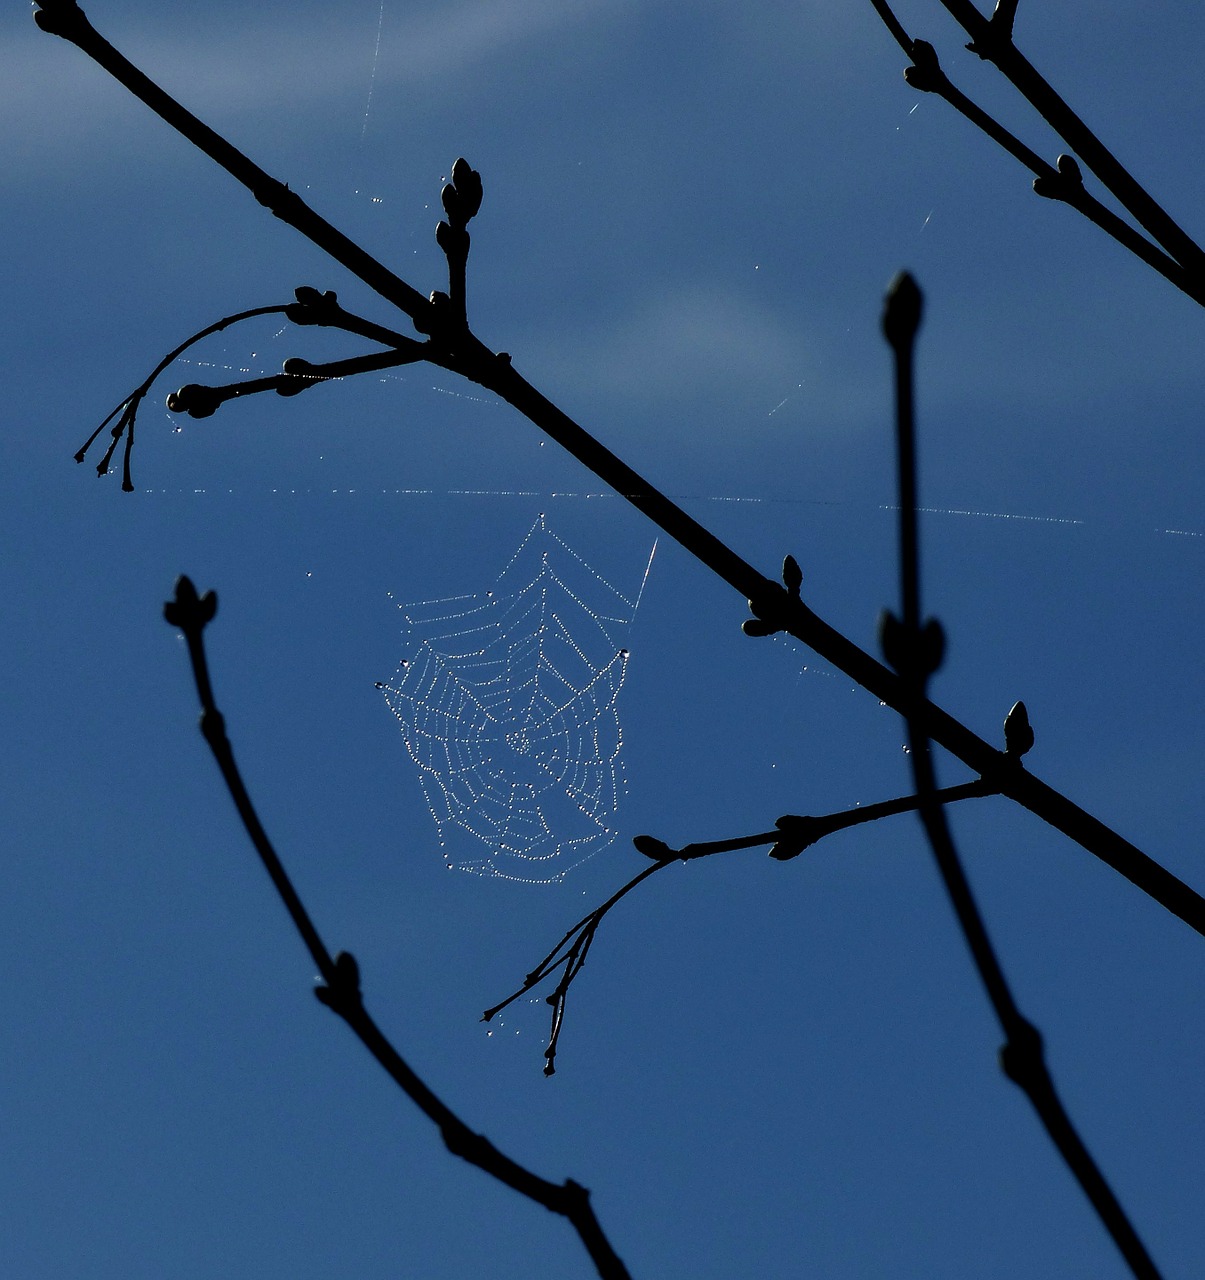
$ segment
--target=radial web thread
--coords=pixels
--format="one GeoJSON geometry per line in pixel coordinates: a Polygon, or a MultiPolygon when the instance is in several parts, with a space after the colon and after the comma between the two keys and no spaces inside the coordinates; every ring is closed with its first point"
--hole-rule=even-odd
{"type": "Polygon", "coordinates": [[[489,592],[398,606],[406,621],[411,648],[390,682],[379,686],[398,723],[434,821],[447,866],[475,873],[529,882],[553,882],[612,843],[617,835],[616,818],[625,787],[621,753],[623,738],[617,707],[630,656],[621,641],[635,614],[653,561],[651,553],[637,594],[631,599],[614,588],[548,527],[541,514],[489,592]]]}

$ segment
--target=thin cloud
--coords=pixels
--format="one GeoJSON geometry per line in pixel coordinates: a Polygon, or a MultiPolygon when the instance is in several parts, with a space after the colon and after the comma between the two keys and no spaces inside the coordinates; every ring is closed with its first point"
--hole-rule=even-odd
{"type": "Polygon", "coordinates": [[[805,330],[731,288],[705,281],[660,289],[628,316],[586,332],[540,331],[515,342],[515,352],[523,352],[522,364],[546,390],[553,386],[571,402],[590,400],[687,407],[702,401],[728,403],[770,430],[781,424],[772,414],[778,408],[788,417],[801,410],[834,426],[859,420],[879,405],[869,400],[863,386],[851,385],[822,328],[805,330]]]}
{"type": "MultiPolygon", "coordinates": [[[[556,0],[468,0],[419,12],[388,2],[377,48],[379,11],[364,10],[364,22],[350,22],[344,9],[335,14],[326,6],[292,14],[287,24],[249,9],[203,24],[173,21],[150,33],[144,25],[131,32],[101,23],[102,31],[124,53],[192,111],[219,124],[244,114],[304,107],[307,112],[329,108],[333,102],[361,106],[371,82],[403,81],[438,96],[442,86],[519,46],[540,44],[567,27],[582,26],[628,7],[630,0],[581,0],[569,6],[556,0]]],[[[32,157],[45,148],[62,151],[85,133],[91,146],[103,140],[106,126],[131,108],[126,93],[75,49],[30,25],[6,41],[5,75],[0,78],[0,146],[14,157],[32,157]]]]}

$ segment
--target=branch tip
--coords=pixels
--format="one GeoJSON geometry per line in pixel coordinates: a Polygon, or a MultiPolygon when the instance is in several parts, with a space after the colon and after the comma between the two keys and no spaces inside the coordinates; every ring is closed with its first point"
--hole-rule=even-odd
{"type": "Polygon", "coordinates": [[[165,603],[163,609],[164,619],[187,635],[199,635],[215,616],[218,603],[216,593],[211,590],[200,596],[188,575],[182,575],[177,579],[174,599],[165,603]]]}
{"type": "Polygon", "coordinates": [[[87,18],[74,0],[39,0],[33,14],[34,23],[44,32],[62,37],[71,41],[87,26],[87,18]]]}
{"type": "Polygon", "coordinates": [[[797,598],[800,594],[803,578],[803,572],[798,562],[793,555],[788,554],[784,560],[782,574],[783,582],[790,594],[797,598]]]}
{"type": "Polygon", "coordinates": [[[1010,757],[1019,758],[1027,753],[1034,745],[1035,735],[1029,720],[1026,707],[1023,701],[1016,701],[1004,719],[1005,754],[1010,757]]]}
{"type": "Polygon", "coordinates": [[[471,167],[464,158],[460,157],[452,164],[451,181],[444,186],[441,192],[441,201],[452,228],[463,232],[469,221],[479,212],[483,197],[483,187],[479,173],[471,167]]]}
{"type": "Polygon", "coordinates": [[[201,419],[213,416],[222,403],[224,398],[216,388],[193,383],[184,385],[166,397],[166,406],[169,411],[175,413],[184,413],[195,419],[201,419]]]}
{"type": "Polygon", "coordinates": [[[923,314],[923,295],[913,276],[908,271],[901,271],[892,280],[885,295],[882,328],[889,345],[898,350],[910,346],[919,330],[923,314]]]}
{"type": "Polygon", "coordinates": [[[669,847],[667,843],[655,837],[648,835],[637,835],[633,840],[633,847],[640,853],[656,862],[671,861],[678,857],[677,852],[669,847]]]}

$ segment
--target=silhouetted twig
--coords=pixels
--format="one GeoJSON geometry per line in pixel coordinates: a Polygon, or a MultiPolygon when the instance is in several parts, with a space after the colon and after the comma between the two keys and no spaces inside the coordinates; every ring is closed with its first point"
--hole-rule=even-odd
{"type": "Polygon", "coordinates": [[[195,333],[161,359],[144,381],[118,404],[89,437],[74,456],[77,463],[82,463],[89,449],[114,418],[119,418],[111,432],[112,440],[97,467],[98,476],[106,475],[117,444],[124,434],[126,441],[124,460],[122,489],[128,492],[133,492],[130,464],[136,415],[151,387],[163,371],[185,351],[197,342],[232,325],[254,317],[270,314],[284,314],[288,308],[282,304],[247,310],[225,317],[195,333]]]}
{"type": "MultiPolygon", "coordinates": [[[[910,695],[905,705],[911,751],[910,756],[920,816],[961,929],[1005,1037],[999,1060],[1006,1075],[1025,1092],[1052,1141],[1117,1245],[1134,1275],[1142,1280],[1158,1280],[1158,1272],[1123,1209],[1073,1125],[1058,1096],[1044,1057],[1041,1035],[1019,1010],[988,934],[949,830],[942,794],[937,788],[929,741],[920,717],[911,714],[923,701],[927,681],[940,664],[943,647],[942,632],[935,620],[921,621],[915,449],[912,391],[912,354],[922,308],[920,292],[910,275],[899,276],[887,296],[883,327],[895,358],[901,563],[901,617],[884,614],[882,632],[884,652],[904,680],[910,695]]],[[[1033,744],[1033,734],[1023,707],[1014,709],[1006,723],[1006,750],[1017,759],[1033,744]]]]}
{"type": "MultiPolygon", "coordinates": [[[[34,17],[42,28],[77,45],[157,113],[245,185],[257,199],[404,312],[430,341],[422,345],[425,358],[490,390],[511,405],[747,599],[757,625],[750,634],[790,633],[889,707],[901,712],[906,695],[898,675],[821,619],[801,599],[798,586],[783,586],[764,576],[592,436],[523,378],[507,353],[492,353],[454,314],[450,295],[435,293],[427,300],[315,213],[288,187],[273,179],[171,98],[96,33],[74,0],[43,0],[34,17]]],[[[1205,899],[1124,838],[986,742],[958,720],[926,699],[912,709],[927,735],[962,761],[975,775],[992,781],[999,790],[1101,859],[1197,931],[1205,936],[1205,899]]],[[[481,200],[469,177],[453,202],[458,218],[481,200]]],[[[893,17],[895,37],[915,46],[893,17]]],[[[881,0],[873,0],[881,13],[891,12],[881,0]]],[[[449,258],[450,282],[458,269],[449,258]]]]}
{"type": "Polygon", "coordinates": [[[198,419],[212,416],[221,405],[229,400],[266,391],[273,391],[282,396],[290,397],[322,382],[393,368],[422,359],[407,350],[391,350],[319,364],[297,357],[285,360],[281,373],[223,385],[187,384],[167,397],[167,407],[171,412],[184,413],[198,419]]]}
{"type": "Polygon", "coordinates": [[[362,999],[359,968],[352,954],[343,951],[332,957],[293,886],[258,817],[236,763],[221,714],[214,699],[204,645],[203,631],[216,614],[217,598],[212,590],[199,598],[190,579],[180,577],[174,599],[164,605],[164,618],[184,634],[202,711],[200,726],[252,843],[322,977],[315,994],[322,1003],[340,1016],[405,1094],[436,1124],[447,1149],[531,1200],[566,1218],[580,1237],[602,1280],[629,1280],[629,1274],[603,1232],[590,1204],[588,1190],[570,1179],[559,1185],[543,1179],[498,1150],[487,1138],[472,1131],[412,1070],[367,1012],[362,999]]]}
{"type": "Polygon", "coordinates": [[[210,417],[224,401],[270,389],[284,396],[292,396],[322,381],[390,368],[427,358],[425,345],[345,310],[338,304],[336,294],[304,286],[297,289],[295,302],[255,308],[229,315],[197,331],[162,358],[145,380],[112,411],[75,454],[75,461],[82,462],[91,446],[115,417],[119,419],[111,431],[112,439],[97,468],[98,476],[107,474],[118,441],[125,436],[122,490],[133,491],[131,460],[135,420],[144,399],[160,375],[189,348],[205,338],[250,318],[279,313],[297,326],[331,326],[386,345],[386,351],[318,365],[297,357],[285,361],[281,374],[219,386],[188,384],[167,397],[167,409],[197,418],[210,417]]]}
{"type": "MultiPolygon", "coordinates": [[[[916,809],[920,802],[917,796],[907,796],[822,816],[786,815],[777,819],[774,830],[728,840],[690,843],[676,850],[660,839],[642,834],[632,841],[636,850],[653,861],[605,901],[570,928],[552,950],[526,976],[521,987],[482,1014],[482,1021],[487,1021],[548,979],[559,970],[563,970],[554,990],[545,1000],[553,1009],[548,1043],[544,1051],[544,1075],[553,1076],[569,988],[581,971],[601,921],[620,900],[655,873],[674,863],[696,860],[713,855],[770,845],[769,857],[782,861],[793,859],[821,839],[842,829],[916,809]]],[[[982,779],[947,788],[941,794],[942,804],[996,794],[996,789],[982,779]]]]}
{"type": "Polygon", "coordinates": [[[1205,252],[1186,234],[1113,155],[1036,69],[1021,54],[1013,40],[1013,23],[1016,7],[1015,0],[999,2],[990,18],[985,18],[969,0],[940,0],[943,5],[972,39],[966,48],[996,66],[1138,222],[1184,268],[1199,289],[1205,269],[1205,252]]]}
{"type": "Polygon", "coordinates": [[[940,64],[936,50],[926,41],[910,37],[886,0],[871,0],[872,6],[913,64],[904,70],[905,80],[918,91],[932,93],[944,100],[1034,174],[1033,189],[1040,196],[1066,202],[1201,305],[1205,305],[1205,254],[1119,163],[1072,110],[1022,56],[1011,39],[1016,4],[1001,0],[990,20],[983,18],[968,0],[941,0],[974,39],[966,48],[997,65],[1075,153],[1060,155],[1053,167],[952,84],[940,64]],[[1153,243],[1086,190],[1076,155],[1154,239],[1153,243]]]}

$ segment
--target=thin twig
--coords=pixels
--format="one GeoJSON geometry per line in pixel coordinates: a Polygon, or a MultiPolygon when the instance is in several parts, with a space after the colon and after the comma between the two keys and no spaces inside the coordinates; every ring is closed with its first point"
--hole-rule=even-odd
{"type": "MultiPolygon", "coordinates": [[[[913,88],[939,97],[1034,174],[1033,188],[1037,194],[1065,202],[1200,305],[1205,305],[1205,278],[1199,270],[1191,271],[1171,253],[1162,250],[1087,191],[1075,168],[1073,180],[1067,180],[1066,169],[1075,162],[1068,156],[1060,157],[1058,168],[1048,163],[952,83],[939,62],[935,49],[928,42],[910,37],[885,0],[871,0],[873,7],[913,64],[904,70],[905,79],[913,88]]],[[[997,13],[1003,12],[1003,19],[995,19],[1002,30],[1011,28],[1011,16],[998,5],[997,13]]]]}
{"type": "Polygon", "coordinates": [[[1019,51],[1012,38],[1012,22],[985,18],[969,0],[940,0],[945,8],[972,38],[967,48],[995,65],[1075,153],[1138,222],[1185,269],[1199,290],[1205,275],[1205,252],[1171,217],[1134,178],[1046,80],[1019,51]]]}
{"type": "Polygon", "coordinates": [[[436,1124],[447,1149],[533,1201],[566,1218],[578,1234],[602,1280],[630,1280],[629,1273],[604,1234],[590,1204],[588,1190],[570,1179],[559,1185],[541,1178],[500,1151],[484,1136],[473,1132],[416,1074],[369,1015],[362,1001],[359,969],[354,957],[344,951],[333,959],[290,880],[257,815],[234,758],[223,718],[214,699],[203,639],[204,629],[216,614],[217,600],[212,590],[199,598],[191,581],[183,576],[177,583],[175,598],[164,606],[165,619],[184,633],[201,708],[201,731],[214,756],[245,829],[323,980],[315,995],[342,1018],[402,1091],[436,1124]]]}
{"type": "MultiPolygon", "coordinates": [[[[545,1052],[544,1075],[553,1075],[569,989],[582,968],[602,920],[620,900],[652,875],[670,865],[729,852],[771,845],[769,856],[779,861],[791,860],[823,837],[856,825],[916,809],[920,802],[917,796],[907,796],[817,817],[785,814],[771,831],[719,841],[693,842],[676,849],[655,837],[637,836],[633,842],[637,851],[652,859],[652,865],[643,869],[600,905],[572,926],[552,949],[526,976],[521,987],[482,1014],[482,1021],[487,1021],[545,981],[560,969],[564,971],[546,1002],[552,1006],[550,1033],[545,1052]]],[[[996,787],[981,778],[943,790],[940,794],[942,804],[999,793],[996,787]]]]}
{"type": "Polygon", "coordinates": [[[90,447],[114,418],[120,416],[111,433],[113,439],[96,470],[99,477],[106,474],[118,440],[126,433],[127,442],[123,490],[132,492],[133,488],[129,473],[129,455],[131,451],[134,421],[143,400],[160,374],[185,351],[197,342],[234,324],[261,315],[287,313],[287,305],[272,305],[243,311],[224,317],[193,334],[161,359],[144,381],[118,404],[89,437],[74,456],[77,463],[82,463],[90,447]]]}
{"type": "Polygon", "coordinates": [[[555,990],[547,999],[553,1010],[549,1041],[544,1053],[546,1063],[543,1074],[550,1076],[555,1073],[555,1058],[564,1015],[565,1003],[570,985],[583,966],[587,952],[599,925],[610,909],[638,885],[677,860],[673,855],[665,860],[658,860],[631,879],[604,903],[570,928],[553,950],[527,975],[522,986],[509,996],[483,1013],[482,1020],[488,1022],[498,1013],[538,985],[562,966],[565,971],[555,990]]]}
{"type": "Polygon", "coordinates": [[[294,396],[309,388],[330,380],[346,378],[369,372],[378,372],[416,362],[423,357],[408,350],[388,350],[316,365],[298,356],[285,361],[282,373],[223,385],[187,384],[167,397],[167,407],[171,412],[185,413],[194,418],[207,418],[229,400],[268,391],[287,397],[294,396]]]}
{"type": "Polygon", "coordinates": [[[387,345],[387,351],[316,366],[298,357],[285,362],[283,374],[219,387],[190,384],[168,397],[168,409],[198,418],[208,417],[226,400],[269,389],[288,397],[324,380],[381,370],[427,358],[428,346],[345,310],[338,303],[335,293],[303,286],[296,290],[296,301],[249,309],[223,317],[193,334],[164,356],[140,385],[116,406],[75,454],[76,463],[82,462],[91,446],[115,417],[119,419],[111,432],[112,439],[97,468],[98,476],[107,474],[118,442],[124,437],[123,491],[133,492],[130,467],[135,419],[143,401],[158,377],[188,349],[204,339],[248,319],[271,314],[282,314],[295,325],[333,327],[387,345]]]}
{"type": "MultiPolygon", "coordinates": [[[[883,648],[906,682],[911,695],[905,707],[911,749],[910,756],[920,816],[958,922],[1006,1040],[999,1057],[1003,1071],[1026,1094],[1045,1129],[1138,1280],[1158,1280],[1158,1272],[1123,1209],[1065,1111],[1044,1059],[1041,1035],[1019,1009],[995,951],[954,844],[936,782],[929,740],[922,719],[911,713],[922,704],[927,681],[941,661],[941,631],[932,621],[922,624],[912,389],[912,350],[921,315],[921,294],[909,276],[899,276],[888,295],[883,328],[893,351],[896,370],[901,560],[901,616],[884,615],[883,648]]],[[[1018,757],[1033,742],[1026,718],[1024,727],[1014,726],[1013,746],[1018,757]]]]}

